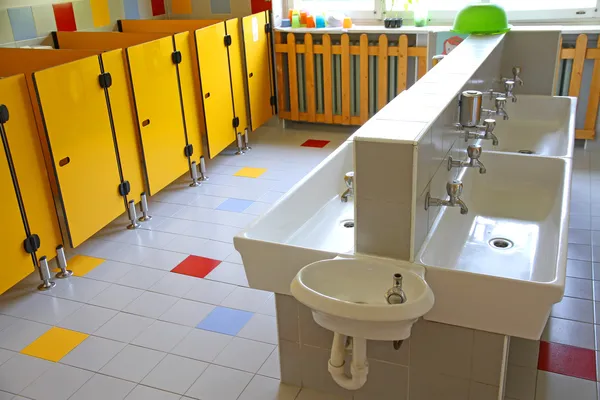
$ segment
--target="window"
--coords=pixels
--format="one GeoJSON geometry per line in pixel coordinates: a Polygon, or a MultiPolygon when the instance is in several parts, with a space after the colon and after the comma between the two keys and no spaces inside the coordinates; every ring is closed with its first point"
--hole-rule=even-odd
{"type": "MultiPolygon", "coordinates": [[[[596,18],[600,17],[600,0],[462,0],[419,0],[426,4],[433,24],[438,23],[446,24],[451,22],[459,9],[468,4],[474,2],[488,3],[493,2],[501,5],[507,10],[510,21],[534,21],[571,20],[596,18]]],[[[392,10],[392,0],[293,0],[294,7],[320,11],[339,11],[353,18],[366,19],[372,19],[381,17],[384,6],[389,11],[398,12],[402,17],[411,18],[412,13],[404,10],[404,0],[395,0],[395,6],[392,10]]]]}

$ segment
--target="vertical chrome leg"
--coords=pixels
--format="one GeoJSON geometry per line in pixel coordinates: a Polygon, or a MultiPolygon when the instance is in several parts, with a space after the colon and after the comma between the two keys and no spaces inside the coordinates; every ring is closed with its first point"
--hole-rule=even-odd
{"type": "Polygon", "coordinates": [[[240,132],[238,132],[237,135],[237,143],[238,151],[234,154],[238,155],[242,155],[244,154],[243,147],[243,140],[242,136],[240,132]]]}
{"type": "Polygon", "coordinates": [[[206,165],[204,156],[201,156],[200,161],[200,179],[201,181],[205,181],[209,180],[209,177],[207,175],[206,165]]]}
{"type": "Polygon", "coordinates": [[[72,271],[67,269],[67,260],[65,254],[63,245],[59,245],[56,249],[57,253],[57,263],[60,270],[55,276],[58,279],[62,279],[67,278],[73,275],[72,271]]]}
{"type": "Polygon", "coordinates": [[[131,230],[136,229],[140,227],[140,225],[137,221],[137,215],[135,207],[135,203],[132,199],[128,204],[128,213],[131,224],[126,227],[131,230]]]}
{"type": "Polygon", "coordinates": [[[249,129],[247,128],[245,129],[244,140],[244,146],[243,150],[246,151],[253,149],[249,146],[249,129]]]}
{"type": "Polygon", "coordinates": [[[51,280],[50,272],[48,262],[46,256],[42,256],[39,261],[39,272],[42,283],[38,286],[38,290],[43,291],[49,290],[57,284],[51,280]]]}
{"type": "Polygon", "coordinates": [[[192,179],[192,183],[188,186],[192,187],[196,187],[200,185],[199,181],[197,164],[196,161],[192,161],[190,166],[190,170],[192,179]]]}
{"type": "Polygon", "coordinates": [[[152,219],[152,216],[149,215],[149,211],[146,192],[145,194],[145,192],[141,194],[141,205],[142,215],[138,220],[142,222],[144,222],[148,221],[152,219]]]}

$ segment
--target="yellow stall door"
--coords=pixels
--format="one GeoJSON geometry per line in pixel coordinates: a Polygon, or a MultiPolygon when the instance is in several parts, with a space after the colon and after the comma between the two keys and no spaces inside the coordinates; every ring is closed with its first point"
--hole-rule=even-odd
{"type": "Polygon", "coordinates": [[[166,37],[162,39],[127,48],[127,54],[141,139],[144,161],[148,179],[148,188],[151,195],[155,194],[182,175],[188,170],[189,164],[184,152],[186,144],[182,114],[176,66],[171,58],[174,51],[172,37],[166,37]]]}
{"type": "Polygon", "coordinates": [[[236,132],[233,126],[233,109],[227,50],[224,40],[225,36],[225,26],[222,22],[196,31],[196,42],[202,87],[202,91],[209,155],[212,159],[236,140],[236,132]]]}
{"type": "Polygon", "coordinates": [[[123,49],[102,53],[101,58],[103,63],[104,71],[111,74],[112,84],[108,89],[114,125],[118,146],[121,165],[124,179],[130,183],[130,192],[127,198],[136,202],[140,201],[141,193],[145,191],[145,181],[137,123],[135,117],[124,56],[123,49]]]}
{"type": "Polygon", "coordinates": [[[273,115],[273,109],[271,105],[272,87],[272,82],[270,66],[269,45],[269,38],[265,31],[265,26],[267,22],[267,14],[264,12],[242,18],[245,51],[246,59],[246,69],[248,76],[248,88],[252,129],[255,130],[269,120],[273,115]]]}
{"type": "Polygon", "coordinates": [[[247,110],[247,103],[246,86],[245,71],[243,63],[243,44],[241,32],[241,25],[239,19],[231,19],[226,21],[226,26],[227,34],[232,38],[232,43],[229,47],[229,63],[231,71],[231,78],[235,111],[235,116],[239,118],[239,123],[238,132],[244,132],[245,128],[250,128],[247,110]]]}
{"type": "Polygon", "coordinates": [[[18,75],[0,80],[0,104],[6,105],[9,111],[9,120],[5,123],[4,127],[19,185],[31,232],[39,236],[41,245],[37,255],[45,255],[50,259],[54,258],[56,247],[62,244],[62,238],[52,192],[34,116],[25,76],[18,75]]]}
{"type": "Polygon", "coordinates": [[[34,73],[34,78],[42,111],[49,146],[65,214],[69,238],[72,246],[76,247],[112,221],[124,211],[124,202],[118,191],[120,179],[105,94],[99,83],[100,65],[98,55],[34,73]]]}

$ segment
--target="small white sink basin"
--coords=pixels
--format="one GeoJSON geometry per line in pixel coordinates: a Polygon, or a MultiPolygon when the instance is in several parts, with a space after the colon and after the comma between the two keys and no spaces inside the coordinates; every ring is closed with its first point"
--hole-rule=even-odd
{"type": "Polygon", "coordinates": [[[441,210],[417,258],[427,269],[427,279],[436,294],[437,302],[429,316],[435,320],[442,315],[446,318],[456,317],[466,326],[489,331],[534,339],[539,339],[553,304],[560,301],[564,292],[566,270],[567,236],[571,167],[571,159],[535,157],[502,153],[484,153],[481,158],[487,169],[487,174],[479,174],[478,169],[470,168],[462,169],[459,176],[464,185],[462,199],[470,209],[468,215],[461,215],[458,208],[448,207],[441,210]],[[524,305],[532,312],[522,313],[524,305]]]}
{"type": "Polygon", "coordinates": [[[554,157],[572,157],[573,152],[575,132],[576,98],[529,95],[520,95],[516,104],[508,100],[506,110],[509,116],[509,120],[504,120],[500,117],[496,117],[497,124],[494,132],[499,140],[499,145],[494,147],[490,140],[480,141],[484,151],[492,151],[531,154],[554,157]]]}
{"type": "Polygon", "coordinates": [[[294,279],[291,285],[291,292],[297,300],[312,309],[315,322],[327,329],[348,336],[375,340],[403,340],[409,337],[412,325],[432,308],[434,301],[433,292],[423,278],[424,271],[422,267],[396,261],[365,257],[354,259],[340,258],[315,262],[303,268],[294,279]],[[386,293],[394,284],[394,274],[402,274],[406,302],[402,304],[387,304],[386,293]]]}

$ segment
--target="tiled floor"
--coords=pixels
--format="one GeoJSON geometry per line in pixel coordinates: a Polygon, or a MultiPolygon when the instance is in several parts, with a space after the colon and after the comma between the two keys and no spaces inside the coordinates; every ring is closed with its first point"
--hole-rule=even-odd
{"type": "MultiPolygon", "coordinates": [[[[0,297],[0,399],[67,400],[171,400],[190,399],[213,400],[334,400],[331,396],[280,384],[274,299],[272,293],[249,289],[240,257],[231,244],[233,236],[262,213],[347,138],[347,134],[291,130],[283,132],[273,126],[261,128],[252,138],[254,149],[244,156],[222,155],[208,163],[210,180],[196,188],[189,188],[186,176],[151,199],[152,220],[136,231],[123,230],[124,218],[117,220],[77,249],[69,264],[76,276],[58,282],[50,292],[36,292],[36,274],[0,297]]],[[[555,306],[540,345],[523,343],[522,351],[510,356],[516,365],[528,363],[527,357],[539,357],[535,400],[597,400],[599,376],[600,319],[600,156],[577,149],[574,168],[566,291],[564,300],[555,306]]],[[[521,373],[517,366],[508,375],[521,373]]]]}

